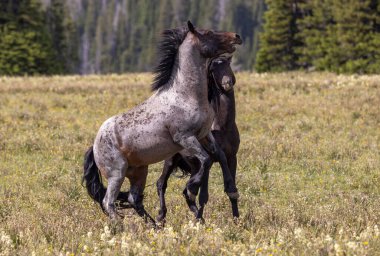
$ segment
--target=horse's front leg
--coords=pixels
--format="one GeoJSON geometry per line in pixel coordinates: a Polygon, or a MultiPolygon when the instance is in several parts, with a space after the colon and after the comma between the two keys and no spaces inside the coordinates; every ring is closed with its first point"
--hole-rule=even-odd
{"type": "Polygon", "coordinates": [[[209,166],[205,166],[205,169],[203,177],[200,188],[199,198],[199,202],[200,206],[198,211],[196,215],[196,218],[203,221],[203,214],[204,208],[208,201],[209,197],[208,187],[209,175],[212,164],[212,162],[211,161],[209,166]]]}
{"type": "Polygon", "coordinates": [[[187,193],[186,199],[190,200],[194,202],[198,193],[202,180],[204,174],[205,166],[209,166],[211,161],[212,161],[208,154],[199,142],[195,136],[185,136],[181,134],[176,134],[173,138],[176,143],[177,143],[185,149],[186,149],[189,154],[190,155],[198,159],[199,163],[199,168],[197,172],[193,175],[192,175],[187,184],[187,189],[186,193],[187,193]]]}
{"type": "MultiPolygon", "coordinates": [[[[199,166],[199,161],[196,157],[192,156],[185,150],[184,149],[181,153],[182,158],[178,163],[178,167],[188,173],[190,172],[191,174],[190,178],[194,176],[198,171],[200,167],[199,166]]],[[[190,198],[187,191],[187,185],[183,191],[183,195],[189,208],[194,214],[196,217],[198,214],[198,208],[196,204],[195,200],[190,199],[190,198]]]]}
{"type": "Polygon", "coordinates": [[[182,157],[178,154],[177,154],[172,157],[172,158],[165,160],[163,171],[156,183],[157,188],[157,192],[160,200],[160,207],[159,214],[157,218],[158,221],[164,221],[166,216],[167,210],[165,200],[165,194],[167,186],[167,182],[174,169],[178,166],[177,165],[178,160],[182,157]]]}

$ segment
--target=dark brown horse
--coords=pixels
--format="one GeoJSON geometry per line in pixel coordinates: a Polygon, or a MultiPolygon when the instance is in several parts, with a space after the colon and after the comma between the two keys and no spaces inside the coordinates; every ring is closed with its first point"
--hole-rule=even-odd
{"type": "MultiPolygon", "coordinates": [[[[238,204],[237,206],[238,192],[230,192],[229,186],[229,178],[233,180],[233,185],[236,189],[235,179],[236,175],[237,160],[236,156],[240,142],[239,133],[235,121],[236,112],[233,86],[235,83],[235,77],[230,65],[231,58],[222,57],[213,60],[209,68],[209,87],[214,89],[209,92],[213,94],[220,94],[220,97],[211,97],[218,100],[212,104],[218,110],[212,126],[212,133],[216,141],[217,149],[213,151],[207,150],[212,160],[210,165],[205,169],[205,173],[200,190],[199,199],[200,208],[198,209],[194,201],[188,199],[185,188],[184,195],[189,206],[199,220],[202,218],[204,207],[208,200],[208,181],[209,171],[213,162],[227,162],[229,170],[222,169],[225,189],[231,202],[233,217],[239,217],[238,204]],[[214,91],[217,87],[219,92],[214,91]]],[[[199,167],[198,160],[192,156],[186,150],[182,150],[171,158],[166,160],[162,174],[157,182],[157,189],[160,200],[160,209],[157,221],[164,221],[166,214],[165,193],[167,186],[167,182],[172,172],[178,167],[185,173],[193,175],[197,173],[199,167]]]]}

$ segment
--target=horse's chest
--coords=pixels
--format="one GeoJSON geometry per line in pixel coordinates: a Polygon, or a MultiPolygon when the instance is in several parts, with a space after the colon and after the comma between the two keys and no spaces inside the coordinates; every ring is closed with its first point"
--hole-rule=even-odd
{"type": "Polygon", "coordinates": [[[202,138],[206,136],[210,131],[213,122],[214,116],[214,112],[209,109],[205,109],[197,114],[198,115],[194,115],[192,119],[190,119],[190,126],[194,126],[194,129],[196,134],[198,138],[202,138]]]}

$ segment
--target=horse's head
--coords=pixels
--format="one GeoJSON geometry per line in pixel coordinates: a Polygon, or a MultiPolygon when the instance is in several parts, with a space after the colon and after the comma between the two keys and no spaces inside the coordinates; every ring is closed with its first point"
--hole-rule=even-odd
{"type": "Polygon", "coordinates": [[[203,56],[206,58],[213,58],[225,53],[232,53],[236,50],[235,45],[242,44],[242,40],[238,34],[230,32],[219,32],[210,30],[200,29],[195,29],[191,22],[188,20],[188,28],[190,32],[194,35],[195,43],[199,46],[202,57],[203,56]]]}
{"type": "Polygon", "coordinates": [[[209,67],[209,74],[211,82],[214,82],[217,86],[222,88],[222,91],[227,92],[232,89],[235,84],[236,80],[233,72],[230,65],[231,61],[231,57],[221,57],[214,59],[211,63],[209,67]]]}

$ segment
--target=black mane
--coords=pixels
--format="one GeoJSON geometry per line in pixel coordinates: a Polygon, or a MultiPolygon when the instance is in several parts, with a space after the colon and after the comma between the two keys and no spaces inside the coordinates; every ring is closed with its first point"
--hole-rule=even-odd
{"type": "Polygon", "coordinates": [[[207,82],[208,88],[208,101],[213,107],[216,112],[218,112],[219,107],[220,103],[220,94],[221,96],[223,92],[219,87],[215,80],[211,71],[210,70],[206,71],[208,72],[207,76],[208,76],[207,82]]]}
{"type": "Polygon", "coordinates": [[[188,32],[188,27],[183,27],[181,28],[172,29],[168,30],[164,30],[162,34],[162,38],[158,45],[158,49],[159,61],[157,65],[154,70],[155,76],[151,88],[154,91],[165,86],[170,86],[170,82],[173,69],[175,64],[177,52],[180,45],[185,38],[188,32]]]}
{"type": "Polygon", "coordinates": [[[208,68],[208,75],[207,73],[208,81],[208,100],[211,105],[216,113],[219,111],[220,101],[220,97],[223,93],[222,89],[219,86],[214,78],[214,74],[210,71],[210,67],[212,64],[212,62],[217,61],[218,58],[216,58],[211,61],[208,68]]]}

